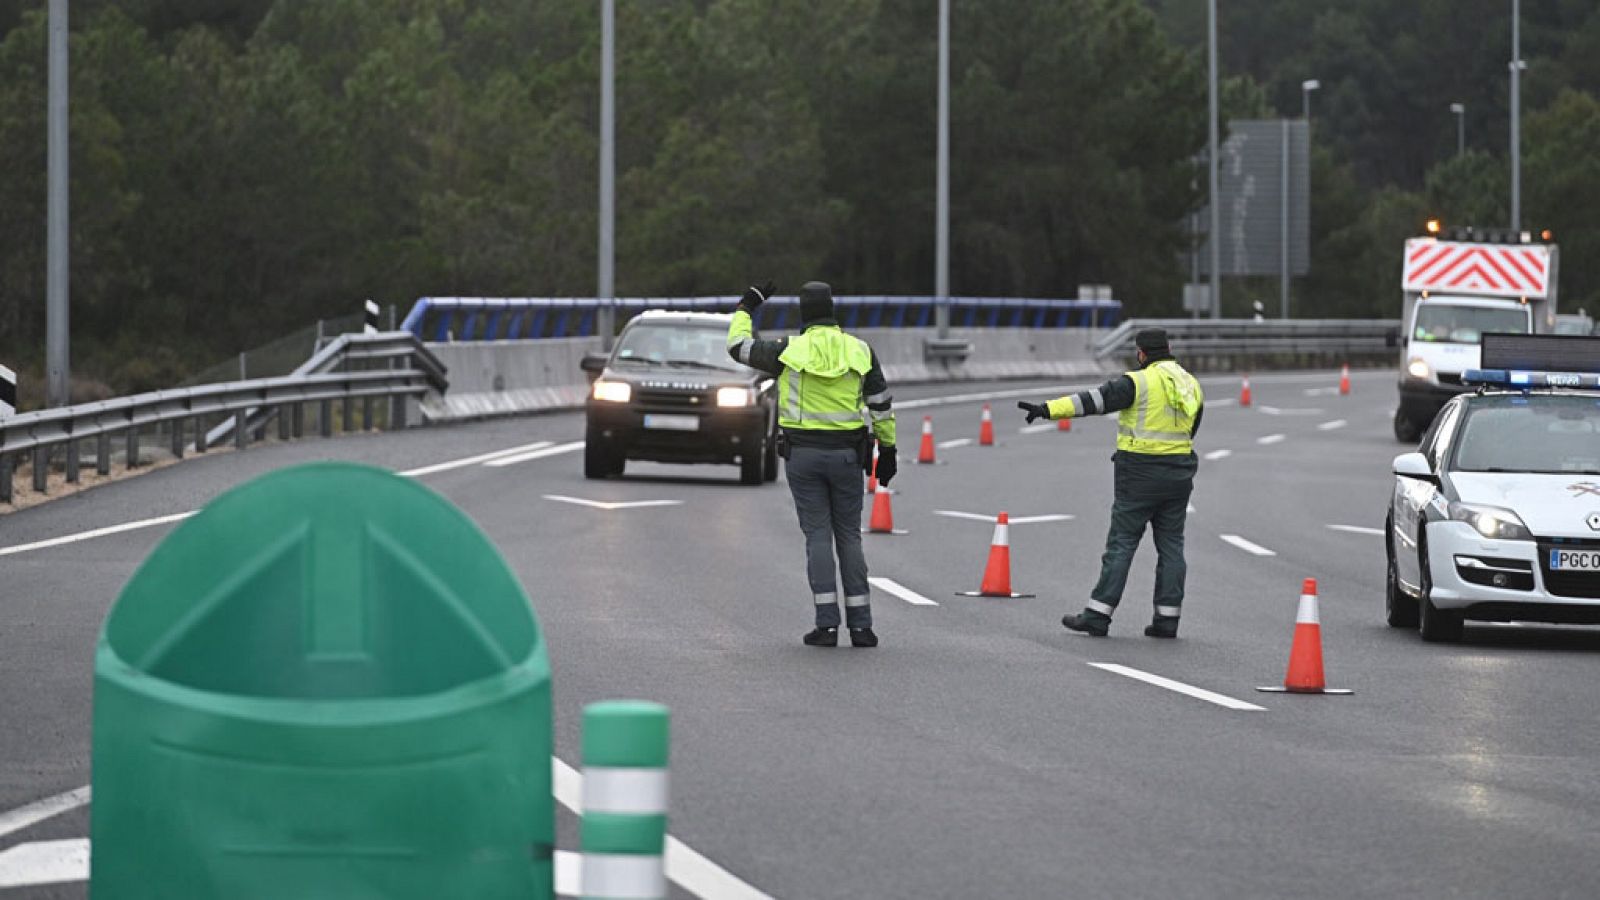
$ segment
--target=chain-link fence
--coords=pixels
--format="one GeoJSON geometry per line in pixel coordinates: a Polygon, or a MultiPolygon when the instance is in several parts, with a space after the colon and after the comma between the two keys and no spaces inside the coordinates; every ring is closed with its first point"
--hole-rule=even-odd
{"type": "MultiPolygon", "coordinates": [[[[242,352],[233,358],[216,364],[190,377],[179,386],[191,386],[289,375],[331,340],[344,333],[359,333],[363,327],[363,314],[359,312],[350,315],[320,320],[316,323],[252,349],[242,352]]],[[[380,317],[381,328],[392,331],[399,320],[397,308],[390,304],[380,317]]]]}

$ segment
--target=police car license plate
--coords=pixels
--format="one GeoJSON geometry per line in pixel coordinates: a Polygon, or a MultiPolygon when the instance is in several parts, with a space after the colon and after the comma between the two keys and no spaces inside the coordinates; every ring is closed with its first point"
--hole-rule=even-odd
{"type": "Polygon", "coordinates": [[[645,414],[643,424],[646,429],[684,431],[695,431],[699,430],[700,421],[698,416],[690,415],[645,414]]]}
{"type": "Polygon", "coordinates": [[[1549,568],[1554,571],[1600,571],[1600,550],[1570,550],[1552,549],[1550,553],[1549,568]]]}

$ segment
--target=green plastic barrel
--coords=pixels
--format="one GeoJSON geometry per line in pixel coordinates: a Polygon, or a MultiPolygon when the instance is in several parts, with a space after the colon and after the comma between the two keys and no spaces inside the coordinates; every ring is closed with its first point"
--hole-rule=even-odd
{"type": "Polygon", "coordinates": [[[94,702],[91,893],[98,900],[129,898],[390,898],[549,898],[553,896],[552,724],[548,659],[528,598],[492,544],[464,515],[434,492],[384,470],[327,462],[274,472],[221,497],[163,541],[128,584],[107,619],[97,647],[94,702]]]}

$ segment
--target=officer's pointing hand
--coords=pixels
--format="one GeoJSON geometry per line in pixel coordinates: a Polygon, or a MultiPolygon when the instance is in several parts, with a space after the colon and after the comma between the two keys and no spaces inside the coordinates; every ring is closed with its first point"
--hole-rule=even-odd
{"type": "Polygon", "coordinates": [[[1042,404],[1036,404],[1020,401],[1017,404],[1019,408],[1027,413],[1026,420],[1027,424],[1032,424],[1037,418],[1050,419],[1050,414],[1046,405],[1042,404]]]}
{"type": "Polygon", "coordinates": [[[752,312],[758,308],[775,290],[775,285],[773,281],[769,280],[759,287],[753,286],[747,288],[741,298],[739,305],[752,312]]]}

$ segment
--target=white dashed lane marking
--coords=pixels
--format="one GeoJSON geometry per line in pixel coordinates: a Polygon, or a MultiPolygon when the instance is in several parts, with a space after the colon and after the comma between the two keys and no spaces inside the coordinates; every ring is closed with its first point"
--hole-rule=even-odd
{"type": "Polygon", "coordinates": [[[1318,430],[1323,431],[1330,431],[1339,429],[1345,427],[1347,423],[1343,418],[1322,423],[1317,426],[1318,430]]]}
{"type": "Polygon", "coordinates": [[[1220,460],[1232,455],[1232,449],[1223,448],[1221,449],[1210,451],[1204,454],[1203,458],[1208,461],[1220,460]]]}
{"type": "Polygon", "coordinates": [[[885,592],[898,597],[914,605],[938,606],[936,602],[888,578],[873,576],[868,578],[869,584],[885,592]]]}
{"type": "Polygon", "coordinates": [[[1384,529],[1365,526],[1359,526],[1336,524],[1328,524],[1327,527],[1331,530],[1364,535],[1384,536],[1384,529]]]}
{"type": "Polygon", "coordinates": [[[1275,552],[1252,542],[1240,536],[1232,534],[1221,534],[1221,539],[1228,543],[1253,555],[1263,557],[1276,556],[1275,552]]]}
{"type": "Polygon", "coordinates": [[[1118,664],[1091,662],[1091,666],[1198,699],[1229,709],[1244,711],[1266,711],[1263,707],[1137,669],[1118,664]]]}
{"type": "Polygon", "coordinates": [[[1257,443],[1263,445],[1270,445],[1282,442],[1286,439],[1286,435],[1280,433],[1276,434],[1267,435],[1257,439],[1257,443]]]}

